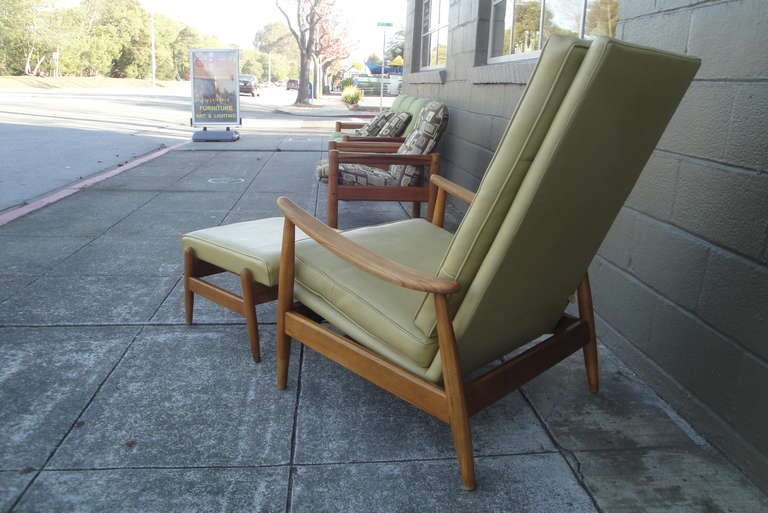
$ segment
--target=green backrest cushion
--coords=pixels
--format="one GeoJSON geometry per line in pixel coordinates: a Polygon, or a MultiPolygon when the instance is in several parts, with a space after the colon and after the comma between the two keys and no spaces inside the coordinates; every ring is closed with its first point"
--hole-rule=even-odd
{"type": "MultiPolygon", "coordinates": [[[[439,276],[457,280],[462,285],[461,292],[453,295],[449,299],[452,313],[456,310],[489,249],[532,160],[538,151],[542,141],[587,52],[589,42],[568,36],[552,36],[541,55],[538,64],[501,140],[478,189],[476,197],[457,230],[439,272],[439,276]]],[[[433,334],[435,325],[434,303],[432,296],[425,296],[425,300],[416,314],[415,323],[427,335],[433,334]]]]}
{"type": "Polygon", "coordinates": [[[510,207],[487,254],[470,285],[453,321],[465,372],[474,369],[552,329],[562,313],[568,297],[584,276],[588,266],[632,188],[699,67],[700,60],[598,37],[593,43],[510,207]]]}
{"type": "Polygon", "coordinates": [[[404,95],[400,95],[395,98],[395,100],[389,110],[397,112],[401,111],[400,106],[405,99],[411,97],[404,95]]]}
{"type": "Polygon", "coordinates": [[[409,96],[400,96],[395,99],[390,110],[398,112],[407,112],[411,114],[410,122],[402,133],[402,137],[408,137],[415,128],[420,118],[419,116],[423,107],[430,101],[428,99],[409,96]]]}

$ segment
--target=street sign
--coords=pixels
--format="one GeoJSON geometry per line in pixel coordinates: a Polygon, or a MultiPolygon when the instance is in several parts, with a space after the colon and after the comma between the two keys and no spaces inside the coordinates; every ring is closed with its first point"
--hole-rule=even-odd
{"type": "Polygon", "coordinates": [[[379,27],[393,27],[393,23],[389,22],[378,22],[377,25],[379,27]]]}

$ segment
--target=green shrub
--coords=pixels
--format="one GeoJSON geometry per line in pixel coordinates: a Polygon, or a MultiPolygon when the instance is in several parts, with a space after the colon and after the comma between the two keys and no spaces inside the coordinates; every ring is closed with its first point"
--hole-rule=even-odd
{"type": "Polygon", "coordinates": [[[352,78],[344,78],[341,82],[342,89],[345,89],[354,85],[354,83],[352,78]]]}
{"type": "Polygon", "coordinates": [[[360,89],[354,86],[348,86],[343,89],[341,96],[343,102],[349,105],[357,105],[359,102],[362,94],[360,89]]]}

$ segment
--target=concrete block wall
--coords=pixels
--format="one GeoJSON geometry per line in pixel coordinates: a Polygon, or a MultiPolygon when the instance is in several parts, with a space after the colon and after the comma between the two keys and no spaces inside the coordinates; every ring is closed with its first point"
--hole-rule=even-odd
{"type": "MultiPolygon", "coordinates": [[[[768,227],[768,0],[621,0],[617,37],[628,41],[701,57],[702,67],[590,268],[601,338],[641,374],[697,428],[749,474],[761,488],[768,489],[768,227]]],[[[531,62],[484,65],[490,2],[486,0],[452,0],[450,16],[449,60],[443,73],[407,70],[404,93],[441,99],[449,105],[451,120],[440,147],[444,175],[475,190],[534,66],[531,62]]],[[[412,35],[418,5],[410,0],[407,33],[412,35]]],[[[414,38],[406,38],[406,56],[413,56],[414,38]]]]}
{"type": "Polygon", "coordinates": [[[700,57],[703,65],[590,269],[605,343],[633,355],[634,366],[653,380],[659,391],[679,409],[687,412],[694,425],[743,467],[764,489],[768,487],[768,402],[768,54],[768,3],[763,0],[651,0],[644,2],[620,2],[618,38],[700,57]]]}

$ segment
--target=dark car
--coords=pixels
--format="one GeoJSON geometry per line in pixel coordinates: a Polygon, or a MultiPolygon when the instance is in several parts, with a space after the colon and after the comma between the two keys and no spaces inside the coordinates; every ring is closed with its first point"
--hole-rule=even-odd
{"type": "Polygon", "coordinates": [[[258,83],[256,78],[254,75],[242,74],[239,77],[239,89],[240,93],[250,94],[252,97],[257,95],[258,89],[258,83]]]}
{"type": "Polygon", "coordinates": [[[298,90],[299,88],[299,81],[295,79],[288,79],[286,83],[286,90],[298,90]]]}

